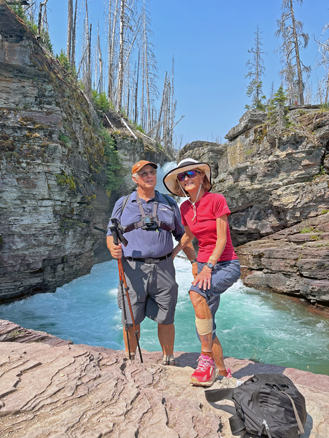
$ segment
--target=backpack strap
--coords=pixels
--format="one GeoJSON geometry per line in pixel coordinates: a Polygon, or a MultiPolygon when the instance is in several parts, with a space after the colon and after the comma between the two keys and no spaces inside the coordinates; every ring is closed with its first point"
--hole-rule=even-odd
{"type": "MultiPolygon", "coordinates": [[[[234,395],[234,388],[222,388],[224,389],[205,390],[205,396],[207,401],[212,403],[218,401],[224,400],[229,400],[234,401],[233,397],[234,395]]],[[[229,418],[230,427],[233,435],[241,435],[242,430],[245,430],[245,425],[243,421],[239,412],[236,412],[236,414],[229,418]]]]}
{"type": "Polygon", "coordinates": [[[167,203],[172,210],[173,210],[174,202],[173,198],[169,195],[165,194],[162,194],[162,195],[165,199],[167,202],[167,203]]]}
{"type": "Polygon", "coordinates": [[[279,392],[281,392],[287,396],[290,400],[291,401],[294,412],[296,419],[297,424],[300,432],[302,435],[304,432],[304,430],[303,425],[301,421],[296,407],[294,401],[286,392],[282,391],[279,392]]]}
{"type": "Polygon", "coordinates": [[[131,194],[127,195],[126,195],[123,201],[121,213],[121,217],[126,206],[131,195],[131,194]]]}
{"type": "Polygon", "coordinates": [[[207,401],[212,403],[218,401],[224,400],[224,399],[228,400],[232,400],[233,398],[233,388],[224,388],[222,389],[205,390],[205,396],[207,400],[207,401]]]}

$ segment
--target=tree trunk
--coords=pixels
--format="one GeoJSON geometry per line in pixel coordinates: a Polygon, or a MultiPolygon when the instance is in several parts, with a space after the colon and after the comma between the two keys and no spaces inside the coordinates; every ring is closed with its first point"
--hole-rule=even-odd
{"type": "Polygon", "coordinates": [[[119,59],[118,82],[118,86],[117,107],[117,111],[119,112],[121,111],[122,103],[123,83],[124,69],[123,71],[124,61],[124,24],[125,4],[125,0],[121,0],[120,11],[120,38],[119,59]]]}
{"type": "Polygon", "coordinates": [[[145,77],[146,92],[147,106],[147,131],[150,131],[151,127],[151,111],[150,98],[149,83],[148,70],[149,68],[148,63],[147,42],[146,24],[145,7],[145,1],[144,4],[144,11],[143,15],[144,27],[144,47],[145,77]]]}
{"type": "Polygon", "coordinates": [[[76,39],[76,35],[77,17],[77,10],[78,0],[76,0],[75,3],[74,18],[73,22],[72,35],[71,57],[71,64],[73,68],[74,70],[75,68],[75,57],[76,39]]]}
{"type": "Polygon", "coordinates": [[[73,0],[68,0],[68,18],[67,37],[67,49],[66,54],[67,58],[71,64],[72,54],[72,42],[73,22],[73,0]]]}
{"type": "Polygon", "coordinates": [[[138,119],[138,87],[139,77],[140,59],[140,50],[138,53],[138,61],[136,73],[136,79],[135,96],[135,118],[134,120],[137,125],[138,119]]]}
{"type": "Polygon", "coordinates": [[[298,79],[297,81],[298,85],[298,91],[300,103],[300,105],[304,105],[303,86],[303,82],[301,64],[299,51],[299,47],[296,29],[296,25],[292,0],[290,0],[290,8],[292,21],[293,31],[293,35],[295,47],[296,60],[298,79]]]}

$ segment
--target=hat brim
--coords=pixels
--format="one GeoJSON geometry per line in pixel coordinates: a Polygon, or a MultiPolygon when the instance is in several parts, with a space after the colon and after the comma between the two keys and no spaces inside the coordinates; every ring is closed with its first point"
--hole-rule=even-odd
{"type": "Polygon", "coordinates": [[[169,192],[175,195],[180,197],[184,196],[181,190],[176,188],[177,175],[188,170],[192,170],[197,168],[205,172],[205,173],[211,185],[211,170],[210,166],[206,163],[194,163],[192,164],[188,164],[177,167],[173,169],[166,174],[163,179],[163,183],[169,192]]]}

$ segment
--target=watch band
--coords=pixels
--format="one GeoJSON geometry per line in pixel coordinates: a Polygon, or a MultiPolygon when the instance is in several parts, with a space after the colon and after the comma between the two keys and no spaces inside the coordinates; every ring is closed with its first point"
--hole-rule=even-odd
{"type": "Polygon", "coordinates": [[[191,259],[193,260],[190,260],[191,265],[192,264],[197,263],[197,260],[195,259],[191,259]]]}
{"type": "Polygon", "coordinates": [[[214,265],[211,263],[207,262],[205,265],[212,270],[214,269],[214,265]]]}

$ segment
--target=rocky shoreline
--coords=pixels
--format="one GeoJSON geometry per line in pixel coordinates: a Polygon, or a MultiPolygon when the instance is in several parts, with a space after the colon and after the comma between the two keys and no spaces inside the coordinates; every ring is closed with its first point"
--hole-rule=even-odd
{"type": "MultiPolygon", "coordinates": [[[[126,361],[123,352],[84,345],[76,345],[43,332],[28,330],[8,321],[0,320],[0,418],[1,436],[5,438],[74,438],[130,437],[149,438],[157,435],[163,438],[232,438],[228,419],[232,413],[232,403],[228,401],[221,402],[222,409],[206,402],[203,389],[190,386],[188,382],[189,375],[196,366],[197,353],[175,352],[177,367],[166,367],[161,365],[162,353],[143,351],[144,363],[126,361]]],[[[251,361],[226,358],[226,362],[233,372],[233,379],[217,380],[212,388],[235,386],[238,379],[243,381],[255,373],[283,373],[293,381],[305,397],[308,415],[304,433],[300,438],[327,438],[329,434],[329,377],[279,366],[255,363],[251,361]]]]}

